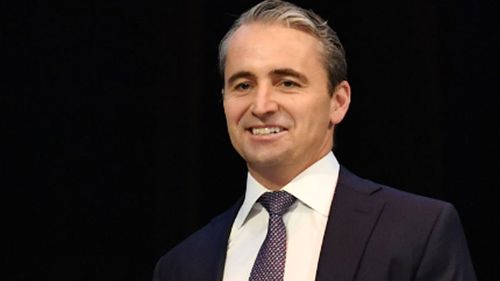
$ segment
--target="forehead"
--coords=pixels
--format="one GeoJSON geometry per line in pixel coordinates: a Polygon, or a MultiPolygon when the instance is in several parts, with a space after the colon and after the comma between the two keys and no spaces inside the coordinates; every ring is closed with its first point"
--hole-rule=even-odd
{"type": "MultiPolygon", "coordinates": [[[[322,46],[320,41],[312,35],[303,31],[285,26],[281,24],[255,23],[245,24],[238,28],[229,40],[226,57],[225,73],[236,69],[257,67],[286,68],[292,68],[300,71],[300,68],[306,68],[310,71],[316,67],[323,68],[321,61],[321,54],[322,46]]],[[[244,69],[248,71],[251,69],[244,69]]]]}

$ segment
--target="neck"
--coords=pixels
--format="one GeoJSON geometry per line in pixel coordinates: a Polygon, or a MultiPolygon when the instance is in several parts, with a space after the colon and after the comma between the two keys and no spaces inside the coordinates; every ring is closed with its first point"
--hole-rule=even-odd
{"type": "Polygon", "coordinates": [[[286,185],[296,176],[301,172],[293,173],[284,169],[275,168],[275,169],[271,168],[263,169],[255,169],[248,167],[249,172],[255,179],[258,182],[266,188],[273,191],[277,191],[282,189],[286,185]]]}
{"type": "Polygon", "coordinates": [[[280,190],[290,182],[301,173],[326,155],[326,153],[316,159],[308,163],[301,165],[282,165],[284,164],[271,166],[270,165],[264,166],[256,166],[249,164],[247,164],[248,169],[253,178],[263,186],[268,189],[274,191],[280,190]]]}

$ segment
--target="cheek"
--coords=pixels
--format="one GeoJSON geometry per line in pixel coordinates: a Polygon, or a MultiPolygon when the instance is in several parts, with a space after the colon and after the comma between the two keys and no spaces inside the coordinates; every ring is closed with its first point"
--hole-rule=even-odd
{"type": "Polygon", "coordinates": [[[245,112],[245,107],[244,103],[232,99],[230,100],[224,101],[224,111],[226,119],[228,126],[234,126],[239,123],[241,119],[245,112]]]}
{"type": "Polygon", "coordinates": [[[297,116],[301,116],[303,120],[305,120],[310,128],[317,128],[322,130],[327,128],[329,125],[331,120],[330,115],[330,107],[327,101],[321,103],[317,102],[310,103],[301,107],[297,113],[297,116]]]}
{"type": "Polygon", "coordinates": [[[229,124],[233,118],[232,116],[234,115],[234,108],[230,102],[226,101],[224,101],[223,105],[225,117],[226,117],[226,120],[228,123],[229,124]]]}

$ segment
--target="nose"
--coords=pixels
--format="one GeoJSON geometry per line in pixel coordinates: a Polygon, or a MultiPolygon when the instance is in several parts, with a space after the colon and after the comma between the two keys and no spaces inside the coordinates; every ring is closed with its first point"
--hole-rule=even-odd
{"type": "Polygon", "coordinates": [[[271,114],[278,110],[278,104],[274,98],[272,87],[265,85],[260,85],[255,93],[253,102],[251,108],[252,114],[259,117],[271,114]]]}

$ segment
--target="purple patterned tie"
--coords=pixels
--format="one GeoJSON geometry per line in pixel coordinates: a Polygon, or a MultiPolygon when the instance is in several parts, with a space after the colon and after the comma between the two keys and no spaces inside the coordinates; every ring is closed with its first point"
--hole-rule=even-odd
{"type": "Polygon", "coordinates": [[[252,269],[250,276],[249,281],[282,281],[284,277],[284,273],[286,256],[286,229],[283,221],[282,216],[297,199],[285,191],[279,191],[277,192],[268,192],[263,194],[258,201],[262,204],[269,214],[269,219],[267,235],[260,249],[252,269]]]}

